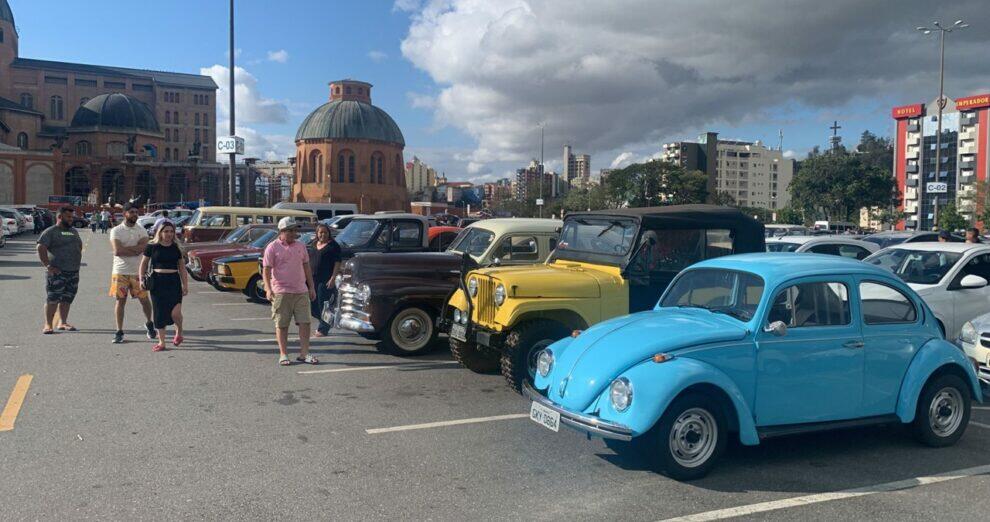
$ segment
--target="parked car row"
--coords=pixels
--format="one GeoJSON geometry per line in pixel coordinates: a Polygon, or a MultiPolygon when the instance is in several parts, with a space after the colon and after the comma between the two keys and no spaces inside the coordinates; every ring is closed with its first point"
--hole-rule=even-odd
{"type": "MultiPolygon", "coordinates": [[[[990,316],[979,318],[990,306],[990,245],[905,241],[889,247],[844,236],[784,235],[767,239],[763,225],[735,209],[698,205],[571,213],[562,221],[535,219],[487,219],[456,231],[432,226],[428,218],[402,213],[351,215],[336,235],[345,259],[338,277],[334,325],[377,341],[381,351],[405,357],[433,350],[444,333],[456,360],[475,372],[501,372],[509,385],[531,398],[530,418],[555,432],[562,424],[604,439],[616,451],[638,453],[657,470],[679,479],[699,478],[710,471],[730,439],[751,446],[770,436],[877,423],[905,423],[925,445],[944,446],[956,442],[966,429],[972,401],[982,401],[978,374],[990,380],[990,316]],[[441,253],[439,236],[448,232],[457,234],[441,253]]],[[[190,251],[190,265],[219,288],[241,290],[254,300],[264,300],[260,275],[261,242],[239,241],[254,230],[275,236],[269,225],[251,225],[232,233],[235,251],[204,261],[231,244],[206,245],[190,251]]]]}

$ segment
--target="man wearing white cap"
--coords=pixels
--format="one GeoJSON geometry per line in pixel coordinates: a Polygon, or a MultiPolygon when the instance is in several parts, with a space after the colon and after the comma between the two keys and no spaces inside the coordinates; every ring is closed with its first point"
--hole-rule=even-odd
{"type": "Polygon", "coordinates": [[[278,346],[280,355],[279,364],[285,366],[291,364],[287,353],[288,331],[293,320],[298,325],[300,341],[300,354],[296,361],[309,364],[317,364],[318,360],[309,353],[310,327],[310,302],[316,298],[314,281],[309,263],[309,255],[304,245],[297,240],[299,226],[292,217],[284,217],[278,223],[279,238],[267,246],[262,258],[264,287],[267,297],[271,303],[272,318],[275,323],[278,346]]]}

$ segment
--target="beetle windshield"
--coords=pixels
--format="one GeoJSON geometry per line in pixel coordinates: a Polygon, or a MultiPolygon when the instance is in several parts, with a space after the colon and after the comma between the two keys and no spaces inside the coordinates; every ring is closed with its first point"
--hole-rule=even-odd
{"type": "Polygon", "coordinates": [[[927,285],[938,284],[945,275],[961,257],[960,253],[940,251],[931,251],[913,250],[902,248],[896,248],[881,251],[865,259],[864,261],[884,268],[892,272],[908,283],[923,284],[927,285]]]}
{"type": "Polygon", "coordinates": [[[484,253],[494,238],[494,233],[479,227],[465,228],[455,239],[450,245],[447,250],[452,252],[461,253],[467,253],[472,256],[479,257],[484,253]]]}
{"type": "Polygon", "coordinates": [[[801,245],[800,243],[796,243],[779,241],[775,241],[773,242],[768,242],[766,246],[768,252],[795,252],[801,245]]]}
{"type": "Polygon", "coordinates": [[[764,282],[759,276],[749,273],[730,270],[714,269],[698,269],[687,271],[677,278],[661,300],[660,307],[667,308],[685,307],[705,309],[715,313],[723,313],[744,321],[749,321],[755,313],[764,292],[764,282]]]}
{"type": "Polygon", "coordinates": [[[633,220],[610,218],[583,218],[566,220],[557,247],[557,257],[566,258],[566,253],[570,251],[615,256],[623,256],[627,254],[631,247],[638,231],[637,225],[633,220]]]}
{"type": "Polygon", "coordinates": [[[336,237],[336,241],[343,246],[352,248],[365,246],[371,241],[380,225],[379,220],[369,219],[354,220],[336,237]]]}

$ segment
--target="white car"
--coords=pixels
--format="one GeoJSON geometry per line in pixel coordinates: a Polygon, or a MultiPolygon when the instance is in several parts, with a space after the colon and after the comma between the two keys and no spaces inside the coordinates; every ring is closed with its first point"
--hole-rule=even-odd
{"type": "Polygon", "coordinates": [[[768,252],[790,252],[799,253],[804,252],[834,255],[860,260],[864,259],[879,249],[877,245],[872,243],[840,236],[780,236],[766,239],[766,247],[768,252]]]}
{"type": "Polygon", "coordinates": [[[153,225],[158,218],[162,217],[163,213],[168,212],[169,218],[174,219],[186,215],[191,215],[194,211],[187,209],[161,209],[139,217],[137,223],[138,225],[147,229],[153,225]]]}
{"type": "Polygon", "coordinates": [[[990,313],[986,313],[963,324],[956,342],[964,351],[973,364],[980,381],[986,386],[990,386],[990,313]]]}
{"type": "Polygon", "coordinates": [[[916,291],[929,306],[941,325],[947,339],[955,339],[959,335],[964,323],[986,313],[990,308],[990,245],[984,244],[923,242],[902,244],[882,249],[863,261],[891,270],[916,291]]]}
{"type": "Polygon", "coordinates": [[[18,235],[26,231],[27,227],[26,226],[27,222],[23,215],[15,209],[7,207],[0,207],[0,218],[3,218],[11,236],[18,235]],[[12,226],[10,223],[12,220],[12,226]]]}

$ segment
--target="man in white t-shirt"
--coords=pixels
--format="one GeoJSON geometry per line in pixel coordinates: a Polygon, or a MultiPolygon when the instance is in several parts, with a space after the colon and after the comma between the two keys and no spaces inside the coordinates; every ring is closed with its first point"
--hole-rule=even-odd
{"type": "Polygon", "coordinates": [[[125,307],[128,295],[139,300],[146,318],[146,331],[149,339],[157,339],[152,320],[152,310],[147,291],[141,288],[139,273],[141,258],[149,240],[147,232],[143,227],[137,225],[138,213],[136,208],[128,206],[125,210],[123,223],[113,228],[110,233],[110,240],[114,256],[109,296],[116,298],[115,313],[117,327],[113,340],[114,344],[122,343],[124,335],[123,326],[125,307]]]}

